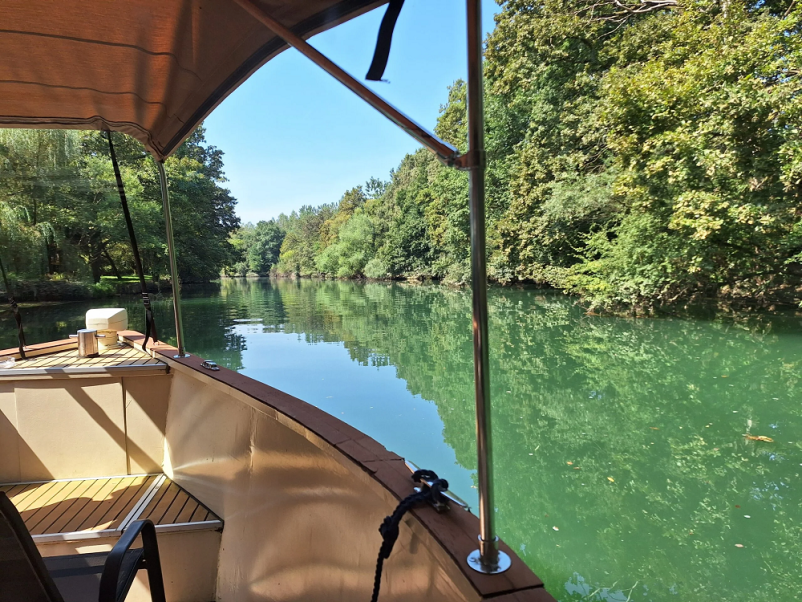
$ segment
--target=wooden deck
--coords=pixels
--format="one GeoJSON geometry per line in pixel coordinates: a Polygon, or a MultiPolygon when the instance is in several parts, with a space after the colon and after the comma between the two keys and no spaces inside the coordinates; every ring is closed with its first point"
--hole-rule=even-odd
{"type": "Polygon", "coordinates": [[[0,485],[0,490],[5,492],[20,512],[35,541],[60,541],[118,535],[134,520],[149,519],[156,525],[158,531],[185,530],[196,528],[222,528],[221,520],[187,492],[164,475],[139,475],[0,485]]]}
{"type": "Polygon", "coordinates": [[[165,477],[149,502],[145,507],[138,518],[152,520],[156,526],[160,526],[193,524],[211,521],[219,521],[220,519],[183,489],[169,479],[165,477]]]}
{"type": "Polygon", "coordinates": [[[154,358],[149,354],[126,344],[118,348],[102,349],[97,357],[85,358],[78,357],[77,349],[67,349],[23,359],[17,359],[13,368],[7,369],[0,369],[0,378],[43,375],[67,375],[121,373],[136,372],[165,372],[169,369],[165,363],[154,358]]]}

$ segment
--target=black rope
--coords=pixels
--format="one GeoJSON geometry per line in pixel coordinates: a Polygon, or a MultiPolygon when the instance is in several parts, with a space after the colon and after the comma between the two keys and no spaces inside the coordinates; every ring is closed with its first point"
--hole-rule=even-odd
{"type": "Polygon", "coordinates": [[[135,234],[122,179],[113,144],[111,131],[107,132],[110,153],[124,216],[129,235],[134,259],[135,269],[141,286],[143,303],[146,313],[145,338],[143,345],[143,350],[147,351],[147,345],[149,338],[155,343],[158,339],[150,298],[148,291],[135,234]]]}
{"type": "Polygon", "coordinates": [[[402,500],[391,515],[386,517],[379,529],[383,541],[378,555],[374,581],[374,587],[371,602],[378,602],[384,560],[389,558],[399,534],[399,525],[403,517],[411,508],[417,504],[430,501],[436,503],[441,501],[441,492],[448,489],[448,482],[444,479],[439,478],[434,471],[420,469],[411,474],[414,482],[419,483],[424,480],[431,482],[431,487],[422,487],[421,491],[411,494],[402,500]]]}
{"type": "Polygon", "coordinates": [[[0,271],[6,291],[7,297],[10,305],[17,325],[18,331],[19,354],[21,359],[26,359],[25,350],[26,342],[22,322],[22,318],[20,313],[6,274],[2,261],[0,259],[0,271]]]}
{"type": "Polygon", "coordinates": [[[405,0],[390,0],[389,4],[381,23],[379,31],[373,59],[366,77],[367,80],[374,81],[381,81],[385,69],[388,62],[394,28],[405,0]]]}

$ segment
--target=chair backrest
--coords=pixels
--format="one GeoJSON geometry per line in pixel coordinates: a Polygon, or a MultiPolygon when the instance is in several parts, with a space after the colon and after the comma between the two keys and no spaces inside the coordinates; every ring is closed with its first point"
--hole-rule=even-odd
{"type": "Polygon", "coordinates": [[[0,492],[0,602],[64,602],[62,597],[49,574],[28,530],[15,506],[8,498],[4,492],[0,492]]]}

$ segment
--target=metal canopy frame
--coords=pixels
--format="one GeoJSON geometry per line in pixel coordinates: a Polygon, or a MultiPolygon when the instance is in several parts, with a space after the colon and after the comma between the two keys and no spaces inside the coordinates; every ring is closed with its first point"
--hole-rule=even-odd
{"type": "Polygon", "coordinates": [[[440,161],[447,165],[455,165],[460,156],[459,152],[454,146],[442,140],[406,115],[361,83],[291,30],[263,11],[261,7],[253,0],[235,0],[243,9],[286,42],[324,70],[366,102],[409,134],[436,155],[440,161]]]}
{"type": "Polygon", "coordinates": [[[474,160],[468,161],[471,246],[472,308],[477,438],[479,510],[480,525],[479,548],[468,556],[468,564],[479,572],[493,574],[507,570],[511,564],[510,557],[498,549],[498,539],[495,534],[491,413],[486,256],[485,187],[486,158],[484,143],[484,119],[482,51],[481,0],[467,0],[467,27],[468,73],[467,81],[468,155],[474,160]]]}
{"type": "MultiPolygon", "coordinates": [[[[480,573],[495,574],[507,570],[511,564],[509,556],[499,550],[494,525],[493,467],[488,339],[485,210],[485,165],[482,55],[481,0],[467,0],[468,79],[467,84],[468,116],[468,152],[461,156],[456,148],[427,130],[371,90],[313,47],[308,42],[265,12],[254,0],[234,0],[244,10],[394,123],[435,154],[443,164],[469,171],[472,293],[472,316],[477,436],[479,511],[480,524],[479,547],[466,558],[469,566],[480,573]]],[[[178,357],[185,357],[178,280],[166,177],[163,162],[157,160],[165,215],[178,348],[178,357]]]]}
{"type": "Polygon", "coordinates": [[[174,359],[184,358],[190,355],[185,353],[178,273],[174,242],[168,187],[168,182],[163,161],[156,160],[160,183],[163,206],[171,276],[171,283],[178,352],[174,359]]]}

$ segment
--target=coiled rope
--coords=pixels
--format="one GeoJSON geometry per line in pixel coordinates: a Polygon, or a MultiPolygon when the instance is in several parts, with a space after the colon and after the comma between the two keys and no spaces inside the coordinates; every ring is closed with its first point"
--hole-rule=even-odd
{"type": "Polygon", "coordinates": [[[375,573],[373,594],[370,602],[377,602],[379,597],[384,560],[389,558],[399,534],[399,525],[404,515],[415,505],[424,502],[441,503],[441,493],[449,488],[448,482],[444,479],[439,478],[434,471],[421,469],[412,473],[412,480],[417,483],[422,483],[424,480],[431,483],[428,487],[421,487],[420,491],[411,494],[402,500],[391,515],[386,517],[379,528],[383,541],[379,551],[375,573]]]}

